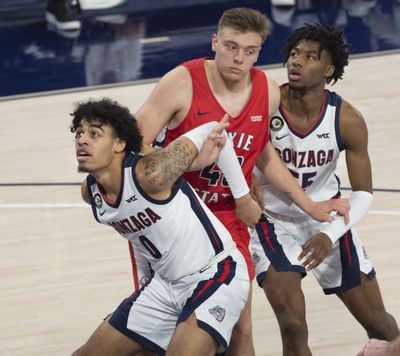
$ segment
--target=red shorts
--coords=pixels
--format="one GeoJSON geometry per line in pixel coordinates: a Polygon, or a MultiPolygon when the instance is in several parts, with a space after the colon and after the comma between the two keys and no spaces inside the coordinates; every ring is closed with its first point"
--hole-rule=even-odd
{"type": "Polygon", "coordinates": [[[247,226],[241,221],[236,217],[235,211],[216,211],[213,212],[224,225],[230,233],[237,246],[237,247],[244,257],[247,265],[250,280],[252,281],[255,276],[255,271],[249,247],[250,237],[247,226]]]}

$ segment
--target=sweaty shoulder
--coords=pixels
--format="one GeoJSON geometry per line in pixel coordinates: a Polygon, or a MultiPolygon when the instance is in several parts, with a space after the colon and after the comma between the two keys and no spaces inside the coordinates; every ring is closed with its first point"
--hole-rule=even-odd
{"type": "Polygon", "coordinates": [[[177,126],[183,118],[190,106],[192,94],[192,87],[190,75],[186,68],[179,66],[170,71],[162,77],[152,91],[150,95],[144,103],[135,114],[135,116],[141,128],[143,135],[143,142],[149,144],[153,142],[165,126],[177,126]]]}
{"type": "Polygon", "coordinates": [[[353,124],[359,122],[357,123],[364,122],[364,121],[363,117],[360,111],[358,110],[346,100],[342,100],[342,102],[340,110],[340,120],[341,122],[353,124]]]}
{"type": "Polygon", "coordinates": [[[188,88],[190,91],[192,86],[191,77],[189,72],[187,68],[182,65],[176,67],[170,71],[162,77],[159,83],[164,83],[170,91],[170,95],[174,95],[174,91],[180,94],[183,92],[187,92],[188,88]]]}
{"type": "Polygon", "coordinates": [[[358,110],[346,100],[342,100],[340,111],[340,132],[343,140],[346,146],[351,146],[352,139],[353,141],[356,136],[367,136],[367,127],[364,119],[360,111],[358,110]]]}

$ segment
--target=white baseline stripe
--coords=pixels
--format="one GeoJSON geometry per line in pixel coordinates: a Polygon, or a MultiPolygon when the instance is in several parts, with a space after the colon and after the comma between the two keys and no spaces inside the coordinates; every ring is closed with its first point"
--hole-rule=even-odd
{"type": "Polygon", "coordinates": [[[372,210],[367,213],[370,215],[385,215],[396,216],[400,216],[400,211],[392,210],[372,210]]]}
{"type": "MultiPolygon", "coordinates": [[[[28,203],[24,204],[20,203],[10,204],[0,204],[0,209],[38,209],[61,208],[82,208],[91,207],[85,203],[34,203],[30,204],[28,203]]],[[[367,213],[370,215],[377,215],[396,216],[400,216],[400,210],[371,210],[367,213]]]]}

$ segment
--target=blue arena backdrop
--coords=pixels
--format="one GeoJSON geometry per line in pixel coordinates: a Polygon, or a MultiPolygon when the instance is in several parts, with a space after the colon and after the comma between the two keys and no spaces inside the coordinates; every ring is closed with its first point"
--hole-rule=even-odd
{"type": "Polygon", "coordinates": [[[342,29],[353,48],[352,53],[359,55],[388,51],[398,51],[400,47],[400,15],[400,0],[352,0],[310,1],[310,7],[301,7],[301,2],[294,6],[274,6],[267,0],[240,1],[202,0],[128,0],[124,5],[111,9],[85,11],[81,13],[82,28],[78,31],[64,33],[50,27],[45,20],[45,0],[1,0],[0,8],[0,101],[18,95],[90,87],[96,85],[118,85],[134,81],[155,80],[183,61],[201,56],[212,56],[210,45],[210,36],[216,29],[218,18],[225,9],[237,6],[251,7],[266,13],[272,23],[272,31],[260,54],[257,66],[282,65],[281,47],[289,33],[306,22],[323,21],[342,29]]]}

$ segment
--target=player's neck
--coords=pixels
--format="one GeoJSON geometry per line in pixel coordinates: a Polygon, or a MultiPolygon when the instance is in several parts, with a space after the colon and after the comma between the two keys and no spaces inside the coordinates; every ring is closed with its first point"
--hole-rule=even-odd
{"type": "Polygon", "coordinates": [[[119,165],[113,164],[103,169],[99,170],[94,174],[97,182],[101,189],[102,194],[106,197],[108,202],[115,203],[119,195],[122,188],[122,165],[120,162],[119,165]]]}
{"type": "Polygon", "coordinates": [[[238,117],[247,103],[251,96],[252,90],[250,73],[242,80],[233,82],[223,78],[217,69],[214,62],[207,70],[207,79],[214,96],[222,108],[233,118],[238,117]]]}
{"type": "Polygon", "coordinates": [[[282,104],[292,120],[301,125],[303,129],[307,129],[319,116],[324,102],[324,89],[319,88],[312,90],[299,90],[293,89],[288,86],[282,90],[282,104]]]}

